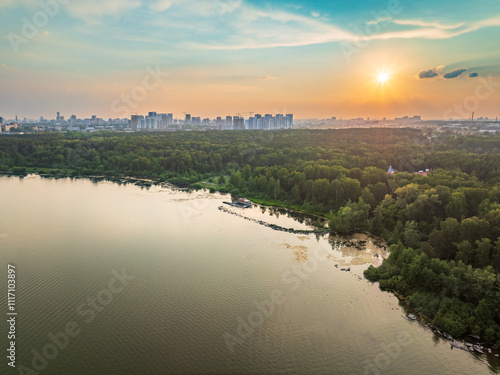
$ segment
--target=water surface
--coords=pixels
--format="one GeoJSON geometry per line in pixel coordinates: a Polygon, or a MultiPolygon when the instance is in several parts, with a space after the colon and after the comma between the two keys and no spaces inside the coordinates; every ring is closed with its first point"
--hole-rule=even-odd
{"type": "MultiPolygon", "coordinates": [[[[419,323],[402,319],[404,311],[394,296],[361,278],[363,270],[371,263],[378,263],[383,251],[368,240],[366,252],[351,248],[332,248],[328,237],[280,232],[217,209],[228,196],[202,192],[190,193],[164,187],[142,188],[135,186],[85,180],[0,177],[0,281],[0,307],[6,316],[6,263],[17,266],[17,365],[44,367],[40,374],[107,374],[233,373],[368,374],[493,374],[497,358],[475,355],[450,348],[449,343],[436,337],[419,323]],[[77,325],[79,333],[54,353],[50,337],[64,332],[68,323],[77,325]],[[128,280],[116,281],[116,273],[128,275],[128,280]],[[45,351],[45,360],[34,356],[45,351]],[[351,272],[339,271],[350,264],[351,272]]],[[[312,229],[305,221],[301,223],[277,211],[255,208],[239,213],[287,228],[312,229]]],[[[0,331],[0,349],[7,352],[7,327],[5,322],[0,331]]],[[[3,359],[2,374],[18,374],[3,359]]]]}

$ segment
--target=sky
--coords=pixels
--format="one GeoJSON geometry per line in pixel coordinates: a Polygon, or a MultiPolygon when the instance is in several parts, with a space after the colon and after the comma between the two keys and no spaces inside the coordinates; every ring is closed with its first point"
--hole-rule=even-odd
{"type": "Polygon", "coordinates": [[[118,118],[155,111],[183,118],[185,112],[201,118],[231,115],[293,113],[296,118],[376,118],[420,115],[425,119],[468,118],[472,115],[494,118],[500,115],[500,1],[430,0],[282,1],[202,0],[0,0],[0,117],[55,118],[58,111],[64,116],[118,118]]]}

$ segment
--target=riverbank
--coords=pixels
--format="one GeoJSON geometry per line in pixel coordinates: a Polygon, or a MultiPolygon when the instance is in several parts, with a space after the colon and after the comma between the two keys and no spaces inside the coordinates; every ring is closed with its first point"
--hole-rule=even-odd
{"type": "MultiPolygon", "coordinates": [[[[156,185],[163,185],[178,189],[195,190],[207,189],[212,193],[230,194],[229,178],[225,175],[225,184],[217,184],[204,181],[195,182],[186,186],[180,186],[168,180],[160,179],[147,179],[138,177],[121,175],[119,176],[114,176],[95,174],[84,175],[75,173],[74,170],[66,169],[29,167],[31,168],[18,168],[18,172],[8,171],[0,171],[0,175],[23,177],[32,174],[38,175],[44,178],[79,178],[100,181],[104,180],[120,184],[129,183],[145,187],[156,185]]],[[[302,208],[298,205],[288,204],[284,202],[275,200],[264,199],[247,194],[242,194],[237,197],[243,197],[260,206],[285,209],[290,212],[294,212],[298,214],[303,214],[315,219],[315,225],[319,228],[324,228],[328,223],[332,216],[327,213],[309,211],[302,208]]]]}

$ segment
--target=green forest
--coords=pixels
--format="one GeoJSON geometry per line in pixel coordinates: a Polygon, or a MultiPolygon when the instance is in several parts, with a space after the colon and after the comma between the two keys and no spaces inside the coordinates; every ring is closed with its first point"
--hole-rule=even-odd
{"type": "Polygon", "coordinates": [[[439,133],[430,129],[349,129],[342,130],[230,131],[151,133],[57,133],[0,137],[0,173],[21,174],[31,172],[55,176],[101,176],[112,179],[131,177],[171,183],[181,187],[206,188],[249,198],[260,203],[293,208],[304,212],[320,214],[329,219],[329,229],[336,233],[367,231],[383,237],[391,244],[390,255],[379,268],[370,267],[364,274],[370,281],[379,281],[382,289],[393,291],[406,298],[410,305],[431,319],[434,325],[457,337],[467,334],[476,334],[500,347],[500,136],[458,136],[452,133],[439,133]],[[414,172],[426,169],[430,170],[427,177],[414,172]],[[386,173],[390,165],[397,171],[393,174],[386,173]]]}

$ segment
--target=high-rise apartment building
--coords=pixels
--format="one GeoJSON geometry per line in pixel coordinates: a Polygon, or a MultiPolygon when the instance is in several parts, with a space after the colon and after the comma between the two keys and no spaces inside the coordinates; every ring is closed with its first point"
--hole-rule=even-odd
{"type": "Polygon", "coordinates": [[[284,129],[285,127],[285,119],[283,115],[281,114],[277,114],[275,117],[275,129],[284,129]]]}
{"type": "Polygon", "coordinates": [[[285,129],[292,129],[293,127],[293,122],[294,122],[293,118],[293,114],[287,114],[285,120],[285,129]]]}
{"type": "MultiPolygon", "coordinates": [[[[226,116],[226,127],[229,129],[233,128],[233,117],[231,116],[226,116]]],[[[235,118],[237,117],[236,115],[235,118]]]]}
{"type": "Polygon", "coordinates": [[[233,129],[236,130],[244,130],[245,128],[245,121],[243,117],[235,116],[236,117],[232,118],[233,125],[233,129]]]}
{"type": "Polygon", "coordinates": [[[144,118],[144,116],[136,115],[132,115],[131,118],[131,122],[130,124],[131,128],[135,130],[138,129],[139,121],[144,118]]]}

